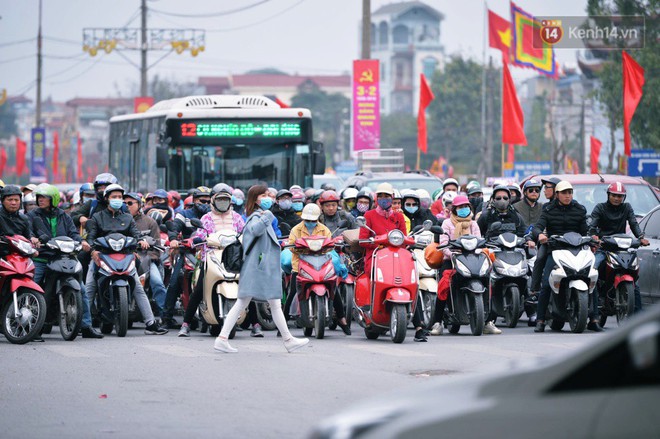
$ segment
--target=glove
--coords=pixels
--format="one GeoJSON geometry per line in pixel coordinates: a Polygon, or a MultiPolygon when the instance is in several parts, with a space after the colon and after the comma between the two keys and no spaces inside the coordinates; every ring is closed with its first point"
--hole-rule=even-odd
{"type": "Polygon", "coordinates": [[[204,243],[204,239],[200,237],[197,237],[193,238],[193,243],[197,245],[198,244],[204,243]]]}

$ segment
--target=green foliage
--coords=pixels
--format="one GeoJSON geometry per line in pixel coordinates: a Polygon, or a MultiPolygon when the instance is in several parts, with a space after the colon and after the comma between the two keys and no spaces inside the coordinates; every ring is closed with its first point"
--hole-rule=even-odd
{"type": "Polygon", "coordinates": [[[390,148],[403,148],[405,157],[405,165],[413,170],[416,164],[417,150],[417,122],[415,117],[409,114],[399,113],[393,113],[393,114],[382,116],[380,124],[381,130],[381,148],[385,149],[390,148]]]}
{"type": "Polygon", "coordinates": [[[296,95],[291,98],[291,107],[301,107],[310,109],[312,113],[315,140],[319,140],[325,145],[325,149],[329,156],[328,164],[332,163],[333,159],[344,151],[348,153],[350,138],[350,99],[339,93],[328,93],[322,90],[313,81],[307,80],[299,86],[296,95]]]}
{"type": "Polygon", "coordinates": [[[0,105],[0,139],[8,139],[13,135],[17,135],[16,115],[11,105],[7,101],[2,105],[0,105]]]}
{"type": "Polygon", "coordinates": [[[150,91],[155,103],[164,100],[183,97],[198,94],[194,83],[181,83],[174,80],[170,80],[163,78],[158,75],[154,75],[153,79],[150,80],[149,85],[150,91]]]}
{"type": "Polygon", "coordinates": [[[516,149],[516,161],[546,161],[551,160],[552,142],[546,135],[549,112],[547,106],[547,99],[544,92],[544,96],[535,96],[533,100],[531,113],[525,121],[525,129],[528,142],[528,146],[516,149]]]}

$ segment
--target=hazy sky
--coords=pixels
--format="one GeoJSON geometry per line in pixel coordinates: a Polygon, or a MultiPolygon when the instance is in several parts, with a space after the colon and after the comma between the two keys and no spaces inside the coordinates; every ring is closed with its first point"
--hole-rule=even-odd
{"type": "MultiPolygon", "coordinates": [[[[314,74],[338,74],[350,71],[352,60],[359,56],[358,31],[362,0],[149,0],[148,26],[162,28],[198,28],[206,30],[206,51],[193,59],[188,51],[181,55],[172,53],[149,71],[150,78],[154,74],[184,81],[195,81],[198,76],[226,75],[264,67],[276,67],[291,73],[314,74]],[[227,15],[218,15],[223,12],[251,5],[255,7],[227,15]],[[157,11],[198,16],[194,17],[165,15],[157,11]]],[[[43,98],[50,96],[59,101],[77,97],[103,97],[116,95],[117,88],[126,95],[131,87],[139,83],[139,70],[116,53],[100,54],[93,58],[82,51],[82,29],[86,27],[139,27],[139,0],[43,0],[44,67],[43,98]]],[[[34,99],[35,93],[38,0],[0,0],[0,89],[6,88],[9,95],[24,93],[34,99]]],[[[446,16],[441,28],[441,41],[448,55],[459,53],[481,61],[484,37],[484,2],[480,0],[424,0],[446,16]]],[[[521,0],[516,4],[534,15],[584,15],[586,0],[521,0]]],[[[509,2],[504,0],[490,0],[487,6],[504,17],[509,17],[509,2]]],[[[575,50],[558,50],[558,61],[575,64],[575,50]]],[[[512,73],[519,79],[531,75],[530,71],[515,68],[512,73]]],[[[393,0],[372,0],[372,11],[393,0]]],[[[166,52],[149,52],[149,64],[155,61],[166,52]]],[[[138,52],[122,52],[137,64],[139,60],[138,52]]],[[[498,51],[490,49],[486,52],[498,59],[498,51]]]]}

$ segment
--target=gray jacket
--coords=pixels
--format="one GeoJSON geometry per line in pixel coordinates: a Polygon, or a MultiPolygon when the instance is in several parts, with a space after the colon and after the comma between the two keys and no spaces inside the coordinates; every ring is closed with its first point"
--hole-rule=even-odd
{"type": "Polygon", "coordinates": [[[258,301],[265,301],[273,299],[282,299],[282,287],[280,257],[281,250],[278,239],[272,225],[275,216],[269,211],[258,210],[247,219],[243,234],[243,245],[246,252],[251,247],[249,254],[244,255],[244,262],[241,270],[238,297],[243,298],[251,297],[258,301]]]}
{"type": "Polygon", "coordinates": [[[516,210],[522,217],[526,228],[537,223],[540,217],[542,209],[542,203],[536,202],[534,206],[530,206],[528,202],[524,198],[517,202],[513,206],[516,210]]]}

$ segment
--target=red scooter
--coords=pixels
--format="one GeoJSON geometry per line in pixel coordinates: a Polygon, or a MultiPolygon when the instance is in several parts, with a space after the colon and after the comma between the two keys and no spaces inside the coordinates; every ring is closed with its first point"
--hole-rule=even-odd
{"type": "Polygon", "coordinates": [[[33,281],[35,267],[30,256],[36,252],[31,243],[22,236],[15,235],[0,238],[0,247],[7,249],[8,253],[4,258],[0,259],[0,302],[2,306],[1,322],[2,330],[7,340],[14,344],[25,344],[40,334],[46,317],[46,303],[43,289],[33,281]]]}
{"type": "MultiPolygon", "coordinates": [[[[385,234],[376,236],[375,232],[366,226],[366,220],[362,217],[357,217],[357,223],[362,228],[367,228],[374,236],[366,240],[360,240],[361,243],[371,243],[379,246],[373,251],[371,274],[361,273],[356,280],[354,318],[364,328],[366,337],[370,339],[375,339],[389,331],[392,342],[401,343],[405,340],[408,322],[413,315],[417,300],[419,279],[414,254],[407,247],[416,244],[413,236],[406,236],[399,230],[393,230],[385,234]]],[[[431,221],[426,221],[421,231],[431,229],[431,221]]]]}
{"type": "Polygon", "coordinates": [[[306,336],[311,336],[313,330],[317,339],[324,338],[325,329],[331,322],[331,308],[338,282],[338,278],[333,265],[332,256],[328,253],[335,248],[335,239],[319,236],[299,237],[291,247],[295,248],[300,257],[299,262],[297,281],[298,285],[298,302],[300,310],[299,324],[305,328],[304,332],[306,336]]]}

